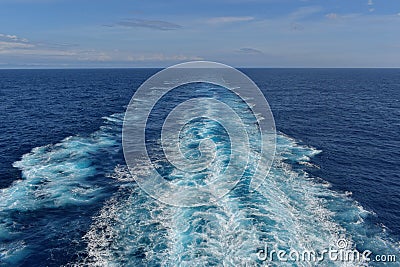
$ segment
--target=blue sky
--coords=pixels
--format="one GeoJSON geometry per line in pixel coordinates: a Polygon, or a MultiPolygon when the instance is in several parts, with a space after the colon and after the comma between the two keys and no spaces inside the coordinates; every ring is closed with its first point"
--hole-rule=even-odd
{"type": "Polygon", "coordinates": [[[0,0],[0,68],[127,67],[163,67],[180,62],[195,60],[207,60],[216,61],[238,67],[400,67],[400,0],[211,0],[184,1],[172,0],[106,0],[0,0]]]}

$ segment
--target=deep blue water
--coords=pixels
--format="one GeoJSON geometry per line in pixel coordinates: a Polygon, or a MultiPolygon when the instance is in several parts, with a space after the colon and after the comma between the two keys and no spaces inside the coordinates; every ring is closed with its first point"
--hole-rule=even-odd
{"type": "MultiPolygon", "coordinates": [[[[102,265],[166,266],[185,265],[193,266],[254,264],[256,260],[248,256],[266,243],[299,248],[309,245],[325,247],[340,236],[345,236],[359,249],[369,249],[377,253],[397,254],[400,235],[400,100],[400,69],[248,69],[242,70],[256,82],[268,100],[275,118],[278,135],[276,160],[269,177],[271,183],[250,194],[245,194],[240,183],[222,203],[207,207],[186,209],[168,207],[150,198],[132,182],[126,170],[121,148],[121,129],[123,113],[136,88],[158,70],[152,69],[95,70],[0,70],[0,77],[0,189],[0,266],[51,266],[98,263],[102,265]]],[[[192,128],[207,127],[209,135],[218,135],[212,125],[199,124],[192,128]]],[[[206,93],[213,89],[203,88],[206,93]]]]}

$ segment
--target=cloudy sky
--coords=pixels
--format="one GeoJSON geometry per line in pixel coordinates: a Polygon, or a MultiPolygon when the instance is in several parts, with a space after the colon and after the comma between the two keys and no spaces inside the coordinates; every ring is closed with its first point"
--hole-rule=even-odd
{"type": "Polygon", "coordinates": [[[51,68],[96,67],[163,67],[180,62],[194,60],[207,60],[216,61],[239,67],[400,67],[400,0],[394,0],[181,0],[0,0],[0,68],[51,68]]]}

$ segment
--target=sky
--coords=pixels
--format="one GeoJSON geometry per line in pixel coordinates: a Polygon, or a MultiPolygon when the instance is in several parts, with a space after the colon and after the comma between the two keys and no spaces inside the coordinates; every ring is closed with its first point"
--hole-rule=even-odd
{"type": "Polygon", "coordinates": [[[181,62],[196,60],[207,60],[220,62],[236,67],[400,67],[400,0],[185,0],[0,0],[0,68],[52,68],[165,67],[181,62]]]}

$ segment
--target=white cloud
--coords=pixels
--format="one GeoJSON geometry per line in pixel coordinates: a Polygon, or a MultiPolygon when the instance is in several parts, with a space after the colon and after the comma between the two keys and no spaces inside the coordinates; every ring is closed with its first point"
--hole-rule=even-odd
{"type": "Polygon", "coordinates": [[[330,14],[326,14],[325,17],[329,19],[337,19],[338,17],[339,16],[335,13],[328,13],[330,14]]]}
{"type": "Polygon", "coordinates": [[[0,55],[7,56],[13,58],[20,58],[49,59],[53,59],[57,58],[63,60],[70,60],[72,59],[82,61],[104,61],[111,60],[111,57],[101,52],[97,52],[93,50],[89,51],[70,49],[75,46],[65,45],[57,45],[45,43],[39,43],[30,41],[27,39],[19,37],[15,35],[5,34],[0,34],[0,55]]]}
{"type": "MultiPolygon", "coordinates": [[[[191,56],[180,54],[167,55],[162,53],[142,53],[134,54],[130,51],[120,51],[118,50],[104,51],[93,49],[79,49],[79,47],[70,45],[56,45],[48,43],[40,43],[29,41],[14,35],[4,34],[0,34],[0,54],[4,60],[8,60],[9,62],[13,62],[31,66],[35,66],[44,61],[50,64],[56,64],[60,65],[67,64],[85,64],[108,63],[112,64],[117,63],[126,64],[138,62],[138,63],[155,62],[172,62],[194,60],[200,60],[203,58],[196,56],[191,56]]],[[[6,65],[12,63],[3,63],[6,65]]]]}
{"type": "Polygon", "coordinates": [[[375,8],[373,8],[374,2],[373,4],[373,0],[368,0],[367,6],[368,4],[369,8],[369,10],[368,8],[369,12],[374,12],[375,10],[375,8]]]}
{"type": "Polygon", "coordinates": [[[77,52],[71,51],[61,51],[57,50],[41,49],[31,49],[34,47],[8,47],[4,49],[0,49],[0,54],[3,55],[7,55],[15,57],[27,56],[44,57],[56,57],[75,56],[77,52]]]}
{"type": "Polygon", "coordinates": [[[81,61],[98,62],[103,62],[112,61],[112,56],[104,52],[93,50],[90,50],[86,51],[79,51],[73,55],[76,56],[77,60],[81,61]]]}
{"type": "Polygon", "coordinates": [[[307,17],[314,14],[318,13],[322,11],[322,8],[318,6],[305,6],[307,7],[302,7],[296,10],[289,15],[289,18],[293,20],[300,19],[307,17]]]}
{"type": "Polygon", "coordinates": [[[237,17],[232,16],[229,16],[225,17],[216,17],[208,19],[207,22],[213,24],[226,23],[241,22],[250,21],[254,20],[254,17],[248,16],[235,16],[237,17]]]}
{"type": "Polygon", "coordinates": [[[3,51],[13,49],[21,49],[25,48],[25,49],[34,47],[34,45],[25,43],[11,42],[0,41],[0,54],[3,51]]]}
{"type": "Polygon", "coordinates": [[[196,56],[176,55],[167,55],[160,53],[154,53],[156,54],[138,55],[130,55],[126,57],[127,61],[135,62],[136,61],[179,61],[198,60],[203,60],[203,58],[196,56]]]}
{"type": "Polygon", "coordinates": [[[3,34],[0,33],[0,41],[12,42],[16,42],[27,43],[28,41],[27,39],[23,38],[21,38],[15,35],[3,34]]]}
{"type": "Polygon", "coordinates": [[[27,39],[21,38],[15,35],[3,34],[0,33],[0,53],[5,53],[10,50],[17,49],[29,49],[34,47],[34,44],[29,43],[27,39]]]}

